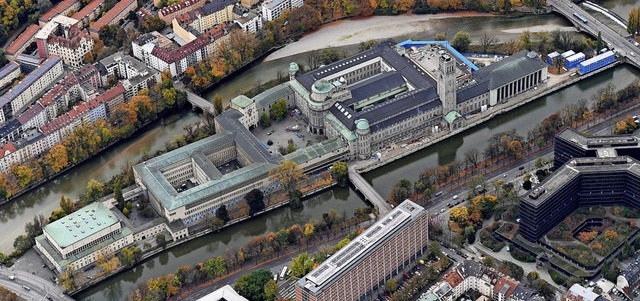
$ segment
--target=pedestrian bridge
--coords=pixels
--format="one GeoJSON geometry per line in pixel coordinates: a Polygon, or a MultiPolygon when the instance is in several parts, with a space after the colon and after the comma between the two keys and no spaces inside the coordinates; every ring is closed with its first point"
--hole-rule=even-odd
{"type": "Polygon", "coordinates": [[[390,204],[361,176],[353,167],[349,167],[348,175],[351,182],[355,187],[356,191],[360,191],[364,195],[365,199],[371,202],[378,210],[380,216],[384,216],[392,209],[390,204]]]}

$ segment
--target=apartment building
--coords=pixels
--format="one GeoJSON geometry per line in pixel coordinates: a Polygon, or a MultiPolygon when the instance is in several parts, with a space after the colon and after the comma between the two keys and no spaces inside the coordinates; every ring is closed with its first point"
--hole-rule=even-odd
{"type": "Polygon", "coordinates": [[[261,8],[262,16],[266,21],[272,21],[279,18],[283,11],[292,9],[302,7],[304,3],[303,0],[266,0],[261,4],[261,8]]]}
{"type": "Polygon", "coordinates": [[[55,55],[60,56],[63,60],[64,64],[74,67],[79,67],[83,65],[85,55],[93,49],[94,42],[87,32],[79,27],[79,21],[65,16],[60,15],[55,17],[42,28],[36,36],[36,41],[38,49],[38,53],[41,58],[47,58],[51,55],[55,55]]]}
{"type": "Polygon", "coordinates": [[[427,248],[428,240],[428,215],[425,209],[409,200],[406,200],[329,258],[308,274],[296,282],[295,295],[297,301],[362,300],[377,293],[379,289],[384,287],[385,283],[415,263],[427,248]]]}
{"type": "Polygon", "coordinates": [[[122,20],[127,17],[130,11],[133,11],[138,8],[138,2],[135,0],[121,0],[111,9],[96,21],[90,26],[89,31],[90,35],[95,38],[99,38],[99,30],[104,26],[109,25],[113,25],[117,24],[122,20]]]}
{"type": "Polygon", "coordinates": [[[75,106],[68,112],[50,121],[40,128],[40,132],[46,137],[46,149],[48,149],[66,138],[75,128],[83,123],[93,123],[101,118],[106,120],[107,116],[106,105],[102,99],[95,99],[83,102],[75,106]]]}
{"type": "Polygon", "coordinates": [[[171,76],[175,77],[184,73],[186,69],[209,57],[213,53],[218,44],[226,41],[228,33],[235,28],[239,28],[234,24],[230,25],[224,24],[219,24],[190,42],[179,48],[171,50],[165,48],[159,47],[152,43],[147,43],[143,45],[138,44],[142,41],[132,41],[133,47],[139,49],[138,58],[146,64],[156,70],[162,72],[166,70],[170,72],[171,76]]]}
{"type": "Polygon", "coordinates": [[[233,22],[234,18],[233,9],[238,0],[217,0],[206,4],[202,7],[194,9],[186,13],[176,16],[172,21],[173,30],[176,35],[186,42],[190,42],[216,25],[224,23],[233,22]]]}
{"type": "Polygon", "coordinates": [[[31,24],[12,42],[9,45],[5,50],[4,54],[8,61],[14,61],[18,55],[19,55],[28,47],[35,41],[35,37],[38,32],[41,28],[35,24],[31,24]]]}
{"type": "Polygon", "coordinates": [[[166,23],[171,24],[174,18],[190,11],[201,7],[205,5],[206,1],[204,0],[186,0],[179,3],[173,4],[159,10],[158,13],[158,17],[166,23]]]}
{"type": "Polygon", "coordinates": [[[139,90],[147,89],[155,83],[161,82],[161,76],[159,72],[149,67],[140,61],[128,55],[127,56],[119,52],[101,60],[98,64],[100,71],[102,83],[105,84],[110,77],[120,79],[122,86],[126,89],[125,98],[127,100],[138,94],[139,90]]]}
{"type": "Polygon", "coordinates": [[[93,0],[72,16],[73,19],[79,20],[81,28],[86,28],[92,22],[98,18],[101,14],[104,6],[105,0],[93,0]]]}
{"type": "Polygon", "coordinates": [[[11,83],[20,76],[21,72],[19,64],[14,62],[11,62],[4,66],[5,67],[0,68],[0,88],[3,88],[11,83]]]}
{"type": "Polygon", "coordinates": [[[71,12],[80,9],[81,2],[78,0],[64,0],[55,6],[46,12],[40,17],[39,22],[39,27],[43,27],[50,21],[57,16],[61,15],[66,16],[71,12]]]}
{"type": "Polygon", "coordinates": [[[248,32],[255,34],[262,28],[262,17],[252,12],[245,12],[238,16],[233,21],[241,27],[243,31],[248,32]]]}
{"type": "Polygon", "coordinates": [[[0,113],[0,123],[4,123],[12,117],[20,113],[26,106],[30,104],[55,81],[61,76],[63,72],[62,59],[57,56],[51,56],[38,68],[32,72],[6,93],[0,97],[0,106],[3,110],[0,113]]]}

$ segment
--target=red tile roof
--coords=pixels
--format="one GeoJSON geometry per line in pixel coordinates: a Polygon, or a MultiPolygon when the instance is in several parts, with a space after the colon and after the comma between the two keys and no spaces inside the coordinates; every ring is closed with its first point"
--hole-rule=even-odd
{"type": "Polygon", "coordinates": [[[4,52],[11,54],[15,54],[18,50],[20,48],[36,35],[36,33],[40,30],[39,26],[35,24],[32,24],[26,28],[7,48],[4,52]]]}
{"type": "Polygon", "coordinates": [[[106,92],[97,96],[94,100],[95,100],[101,103],[106,103],[114,99],[120,95],[124,95],[126,91],[124,87],[120,82],[119,84],[106,91],[106,92]]]}
{"type": "Polygon", "coordinates": [[[205,47],[209,44],[225,35],[227,30],[227,24],[220,24],[201,35],[194,40],[177,49],[171,50],[158,47],[153,47],[152,54],[154,55],[168,64],[170,64],[180,60],[188,56],[205,47]]]}
{"type": "Polygon", "coordinates": [[[460,284],[462,283],[464,279],[462,278],[458,272],[454,270],[446,275],[445,276],[443,279],[445,281],[453,288],[455,288],[460,284]]]}
{"type": "Polygon", "coordinates": [[[502,290],[504,286],[508,284],[509,286],[508,290],[507,290],[504,295],[506,299],[507,298],[511,295],[518,285],[518,283],[511,279],[506,277],[501,277],[495,285],[493,289],[494,293],[498,293],[502,290]]]}
{"type": "Polygon", "coordinates": [[[88,4],[78,12],[72,16],[73,19],[80,20],[87,16],[99,6],[103,4],[106,0],[94,0],[88,4]]]}
{"type": "Polygon", "coordinates": [[[39,114],[44,110],[44,108],[41,104],[36,102],[35,104],[28,109],[16,119],[23,125],[30,121],[33,118],[39,114]]]}
{"type": "Polygon", "coordinates": [[[104,26],[108,24],[119,14],[123,11],[130,5],[137,2],[137,0],[123,0],[118,2],[115,6],[96,21],[95,21],[91,27],[91,30],[97,32],[104,26]]]}
{"type": "Polygon", "coordinates": [[[46,107],[50,106],[55,105],[55,101],[58,97],[67,93],[71,88],[73,86],[78,84],[78,81],[76,77],[73,73],[69,73],[62,81],[57,84],[48,92],[39,99],[39,103],[43,106],[46,107]]]}
{"type": "Polygon", "coordinates": [[[47,22],[49,21],[56,16],[76,3],[80,1],[78,0],[64,0],[48,11],[43,15],[41,16],[39,20],[43,22],[47,22]]]}
{"type": "Polygon", "coordinates": [[[5,144],[0,147],[0,159],[5,157],[5,155],[7,155],[11,153],[16,152],[17,150],[13,143],[11,142],[5,144]]]}
{"type": "Polygon", "coordinates": [[[166,7],[159,10],[158,14],[161,19],[164,16],[170,15],[179,12],[183,10],[188,10],[190,6],[195,8],[200,7],[204,4],[205,0],[187,0],[166,7]]]}

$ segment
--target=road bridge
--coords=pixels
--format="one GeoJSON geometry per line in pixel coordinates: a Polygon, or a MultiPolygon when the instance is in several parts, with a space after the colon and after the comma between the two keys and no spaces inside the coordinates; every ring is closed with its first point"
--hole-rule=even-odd
{"type": "Polygon", "coordinates": [[[573,23],[577,29],[587,32],[596,37],[599,31],[603,41],[610,45],[610,49],[615,51],[618,56],[637,68],[640,68],[640,58],[637,53],[640,49],[632,44],[628,37],[623,37],[617,32],[588,13],[578,5],[573,5],[572,2],[564,0],[550,0],[546,2],[553,10],[563,15],[573,23]],[[577,13],[583,16],[588,21],[584,23],[573,16],[573,13],[577,13]]]}
{"type": "Polygon", "coordinates": [[[586,7],[595,11],[597,11],[603,14],[618,24],[626,30],[628,26],[628,22],[623,18],[614,12],[603,7],[599,5],[589,1],[582,2],[584,3],[582,4],[586,7]]]}
{"type": "Polygon", "coordinates": [[[355,187],[356,191],[360,191],[363,195],[366,200],[370,201],[378,210],[380,216],[384,216],[392,209],[390,204],[361,176],[355,169],[354,167],[349,167],[348,171],[348,175],[351,182],[355,187]]]}

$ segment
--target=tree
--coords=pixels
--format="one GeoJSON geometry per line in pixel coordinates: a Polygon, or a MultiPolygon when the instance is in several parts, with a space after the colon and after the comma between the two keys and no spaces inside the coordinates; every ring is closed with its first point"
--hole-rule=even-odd
{"type": "Polygon", "coordinates": [[[441,32],[437,34],[435,38],[436,41],[445,41],[446,39],[446,34],[447,36],[446,32],[441,32]]]}
{"type": "Polygon", "coordinates": [[[59,281],[63,288],[67,291],[71,291],[75,290],[77,286],[76,283],[76,273],[77,272],[72,269],[65,269],[61,274],[59,278],[59,281]]]}
{"type": "Polygon", "coordinates": [[[468,32],[460,31],[455,34],[454,39],[452,43],[452,46],[456,49],[461,52],[465,52],[468,48],[471,43],[470,36],[468,32]]]}
{"type": "Polygon", "coordinates": [[[18,165],[15,169],[13,173],[17,179],[20,187],[23,188],[29,185],[33,180],[33,173],[31,169],[27,166],[23,165],[18,165]]]}
{"type": "Polygon", "coordinates": [[[221,114],[223,110],[223,104],[221,96],[218,94],[216,94],[213,101],[214,107],[216,114],[217,115],[221,114]]]}
{"type": "Polygon", "coordinates": [[[598,32],[596,44],[596,47],[595,50],[597,54],[603,47],[603,43],[600,30],[598,32]]]}
{"type": "Polygon", "coordinates": [[[295,144],[291,142],[290,141],[287,145],[286,149],[286,153],[289,154],[295,152],[296,150],[295,144]]]}
{"type": "Polygon", "coordinates": [[[522,46],[518,40],[511,39],[506,41],[503,44],[503,52],[507,55],[512,55],[518,52],[522,49],[522,46]]]}
{"type": "Polygon", "coordinates": [[[0,286],[0,301],[14,301],[18,300],[16,293],[2,286],[0,286]]]}
{"type": "Polygon", "coordinates": [[[50,169],[55,173],[57,173],[68,165],[68,152],[66,147],[62,143],[58,143],[51,148],[45,157],[45,163],[49,169],[50,169]]]}
{"type": "Polygon", "coordinates": [[[66,196],[62,195],[59,203],[60,207],[65,215],[67,215],[73,213],[76,209],[76,204],[68,197],[64,197],[66,196]]]}
{"type": "Polygon", "coordinates": [[[120,186],[120,181],[119,177],[117,177],[114,184],[114,197],[117,202],[118,206],[120,209],[124,209],[125,205],[125,200],[120,186]]]}
{"type": "Polygon", "coordinates": [[[268,301],[274,301],[277,299],[278,287],[278,286],[275,280],[271,279],[265,284],[264,288],[265,300],[268,301]]]}
{"type": "Polygon", "coordinates": [[[281,183],[284,187],[287,192],[290,193],[297,189],[297,184],[306,178],[302,170],[295,162],[286,160],[277,167],[269,171],[269,176],[271,177],[276,181],[281,183]]]}
{"type": "Polygon", "coordinates": [[[532,50],[532,44],[531,33],[529,30],[525,30],[520,34],[519,39],[521,47],[525,49],[532,50]]]}
{"type": "Polygon", "coordinates": [[[461,206],[457,207],[455,207],[450,210],[450,220],[451,220],[457,223],[460,227],[464,227],[468,223],[469,217],[469,213],[467,207],[461,206]]]}
{"type": "Polygon", "coordinates": [[[465,152],[465,162],[469,163],[467,164],[472,164],[474,168],[477,168],[478,165],[481,161],[480,153],[477,149],[473,148],[475,149],[471,149],[465,152]]]}
{"type": "Polygon", "coordinates": [[[138,247],[134,246],[130,246],[122,249],[118,255],[118,259],[123,265],[127,267],[131,267],[135,265],[141,258],[142,257],[142,253],[140,249],[138,247]]]}
{"type": "Polygon", "coordinates": [[[534,280],[539,279],[539,273],[537,271],[533,271],[531,272],[527,275],[527,280],[528,278],[529,282],[531,282],[536,281],[534,280]]]}
{"type": "Polygon", "coordinates": [[[145,33],[156,31],[160,30],[166,26],[165,22],[157,16],[149,14],[143,18],[143,19],[141,23],[142,32],[145,33]]]}
{"type": "Polygon", "coordinates": [[[177,97],[177,91],[174,87],[166,89],[162,89],[162,97],[165,101],[166,106],[169,107],[174,107],[172,106],[176,103],[177,97]]]}
{"type": "Polygon", "coordinates": [[[480,38],[480,42],[481,52],[484,53],[488,53],[489,49],[494,45],[498,43],[498,39],[484,32],[482,37],[480,38]]]}
{"type": "Polygon", "coordinates": [[[342,161],[338,161],[333,164],[331,169],[331,173],[333,177],[339,186],[344,187],[348,184],[348,167],[346,163],[342,161]]]}
{"type": "Polygon", "coordinates": [[[395,183],[388,195],[387,199],[392,203],[396,205],[407,199],[411,194],[413,187],[412,183],[406,179],[401,179],[395,183]]]}
{"type": "Polygon", "coordinates": [[[284,98],[281,98],[273,104],[271,108],[271,116],[276,120],[278,120],[283,119],[286,115],[288,108],[288,106],[284,98]]]}
{"type": "Polygon", "coordinates": [[[104,183],[98,181],[94,179],[92,179],[88,182],[85,194],[88,199],[88,203],[92,202],[97,200],[103,196],[105,186],[104,183]]]}
{"type": "Polygon", "coordinates": [[[160,233],[161,234],[156,235],[155,240],[157,245],[161,246],[164,249],[166,246],[166,239],[164,234],[160,233]]]}
{"type": "Polygon", "coordinates": [[[264,287],[272,278],[272,273],[268,270],[261,269],[255,271],[250,274],[245,274],[240,277],[234,286],[234,288],[239,294],[248,299],[254,301],[265,301],[266,299],[265,291],[264,287]]]}
{"type": "Polygon", "coordinates": [[[543,297],[547,300],[555,295],[555,290],[553,286],[552,286],[547,282],[543,279],[535,279],[532,283],[532,287],[543,297]]]}
{"type": "Polygon", "coordinates": [[[263,113],[260,118],[260,123],[265,127],[269,127],[271,124],[271,120],[269,114],[270,113],[264,112],[263,113]]]}
{"type": "Polygon", "coordinates": [[[313,257],[312,259],[306,251],[297,256],[293,258],[290,269],[291,269],[291,275],[294,277],[299,278],[305,275],[313,269],[314,263],[313,257]]]}
{"type": "Polygon", "coordinates": [[[216,218],[217,218],[223,221],[225,225],[229,220],[230,220],[228,212],[225,204],[223,204],[216,210],[215,214],[216,218]]]}
{"type": "Polygon", "coordinates": [[[213,231],[216,232],[220,230],[224,225],[225,224],[223,220],[216,217],[212,218],[214,219],[208,219],[207,222],[209,224],[209,228],[213,231]]]}
{"type": "Polygon", "coordinates": [[[396,291],[397,287],[397,284],[395,280],[393,279],[389,279],[385,284],[385,288],[388,292],[392,293],[396,291]]]}
{"type": "Polygon", "coordinates": [[[226,274],[227,272],[227,268],[225,259],[221,256],[217,256],[217,257],[209,259],[205,262],[205,270],[207,274],[207,276],[211,279],[215,279],[226,274]]]}
{"type": "Polygon", "coordinates": [[[265,207],[264,199],[264,195],[262,191],[258,189],[253,189],[247,193],[244,198],[249,206],[249,215],[252,216],[256,213],[262,211],[265,207]]]}
{"type": "Polygon", "coordinates": [[[636,35],[640,30],[640,8],[633,7],[630,11],[629,13],[627,31],[629,34],[636,35]]]}
{"type": "Polygon", "coordinates": [[[352,241],[348,238],[345,238],[339,242],[338,243],[336,247],[339,251],[341,249],[350,243],[352,241]]]}

